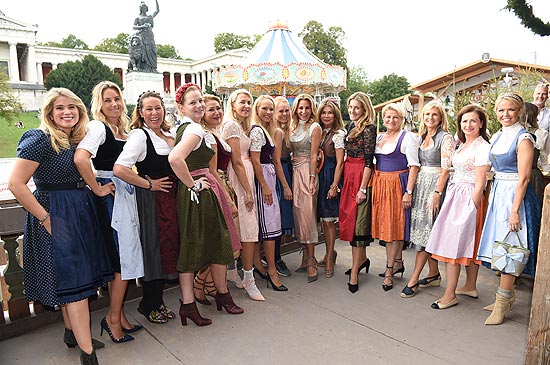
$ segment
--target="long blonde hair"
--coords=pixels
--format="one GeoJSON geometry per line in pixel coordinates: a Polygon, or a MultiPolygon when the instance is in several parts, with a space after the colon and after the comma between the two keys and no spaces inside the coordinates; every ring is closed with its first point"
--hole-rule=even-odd
{"type": "Polygon", "coordinates": [[[291,133],[290,126],[291,122],[290,115],[290,105],[286,97],[282,96],[278,96],[274,98],[275,111],[274,116],[274,120],[277,125],[277,126],[283,133],[283,139],[287,148],[290,148],[290,131],[291,133]],[[281,125],[275,117],[275,116],[278,106],[283,103],[285,103],[288,105],[289,109],[289,119],[286,124],[287,125],[283,128],[281,125]]]}
{"type": "Polygon", "coordinates": [[[40,129],[50,136],[51,145],[57,154],[62,150],[69,149],[71,145],[78,145],[86,135],[89,118],[84,104],[80,98],[70,90],[65,88],[52,88],[45,96],[42,109],[40,129]],[[60,97],[67,97],[74,103],[79,113],[79,120],[72,129],[69,136],[63,130],[56,126],[52,114],[55,101],[60,97]]]}
{"type": "Polygon", "coordinates": [[[94,119],[102,122],[108,126],[115,135],[119,133],[126,132],[129,124],[129,119],[127,115],[128,111],[121,91],[118,85],[110,81],[102,81],[95,86],[92,92],[91,111],[94,119]],[[122,104],[122,112],[118,119],[118,124],[114,125],[109,122],[102,110],[103,104],[103,92],[108,89],[111,89],[117,92],[122,104]]]}
{"type": "Polygon", "coordinates": [[[277,128],[274,122],[273,116],[272,119],[268,126],[266,127],[261,119],[260,119],[258,111],[261,102],[265,100],[270,100],[274,107],[275,103],[273,98],[269,95],[260,95],[255,101],[253,107],[252,125],[257,125],[261,127],[265,131],[270,143],[273,144],[273,137],[277,128]]]}
{"type": "Polygon", "coordinates": [[[448,122],[447,115],[441,102],[437,100],[432,100],[425,105],[422,110],[421,117],[421,121],[419,127],[418,133],[422,136],[422,139],[424,139],[428,131],[424,121],[424,114],[434,108],[437,109],[440,116],[440,123],[439,125],[443,131],[448,131],[448,122]]]}
{"type": "Polygon", "coordinates": [[[251,93],[247,90],[242,88],[234,91],[230,94],[228,101],[227,110],[224,110],[224,120],[231,120],[239,123],[241,126],[245,134],[248,134],[250,129],[252,115],[249,115],[246,119],[242,120],[237,116],[235,112],[233,107],[239,94],[245,94],[249,96],[252,102],[254,100],[251,93]]]}
{"type": "Polygon", "coordinates": [[[299,94],[295,99],[291,110],[292,128],[296,129],[298,125],[300,120],[297,114],[298,105],[300,101],[305,100],[309,101],[311,109],[311,114],[310,118],[306,123],[308,126],[312,123],[317,121],[316,118],[317,111],[316,104],[312,96],[308,94],[299,94]]]}
{"type": "Polygon", "coordinates": [[[351,101],[355,100],[359,102],[365,111],[364,115],[359,118],[359,120],[355,121],[355,126],[350,132],[348,136],[349,139],[354,139],[360,136],[363,132],[366,126],[374,124],[374,120],[375,116],[374,108],[371,101],[369,96],[365,93],[361,92],[356,92],[349,97],[347,101],[347,105],[349,109],[351,101]]]}

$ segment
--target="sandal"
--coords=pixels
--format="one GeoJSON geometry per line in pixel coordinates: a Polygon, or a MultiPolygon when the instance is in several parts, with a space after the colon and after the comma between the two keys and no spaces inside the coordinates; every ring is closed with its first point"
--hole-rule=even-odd
{"type": "Polygon", "coordinates": [[[310,283],[315,281],[318,279],[317,262],[317,261],[314,256],[311,256],[306,258],[306,270],[308,270],[310,266],[315,268],[315,275],[310,276],[308,272],[307,282],[310,283]]]}
{"type": "Polygon", "coordinates": [[[440,286],[441,281],[441,277],[440,273],[436,273],[438,274],[432,276],[420,279],[418,283],[421,288],[432,287],[440,286]]]}
{"type": "MultiPolygon", "coordinates": [[[[317,262],[318,267],[326,267],[326,263],[325,259],[322,260],[317,262]]],[[[337,255],[337,251],[335,249],[333,252],[333,263],[336,264],[337,255]]]]}
{"type": "Polygon", "coordinates": [[[203,305],[212,305],[212,304],[205,296],[205,280],[199,276],[197,274],[194,279],[194,283],[193,288],[195,300],[199,303],[203,305]]]}
{"type": "Polygon", "coordinates": [[[212,278],[209,276],[206,281],[205,285],[204,290],[205,295],[207,295],[213,298],[215,298],[217,293],[217,291],[212,278]]]}
{"type": "Polygon", "coordinates": [[[385,275],[384,282],[387,278],[390,282],[390,284],[385,284],[383,281],[382,287],[384,291],[388,291],[392,289],[393,287],[393,266],[389,267],[391,266],[386,265],[386,273],[390,268],[390,275],[385,275]]]}

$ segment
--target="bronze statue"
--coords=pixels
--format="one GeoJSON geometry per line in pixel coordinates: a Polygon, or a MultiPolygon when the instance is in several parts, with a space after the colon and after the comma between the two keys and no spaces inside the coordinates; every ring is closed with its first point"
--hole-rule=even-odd
{"type": "Polygon", "coordinates": [[[157,71],[157,50],[154,38],[153,30],[154,22],[153,18],[158,14],[159,10],[158,0],[155,0],[156,9],[151,15],[147,15],[148,7],[144,1],[141,1],[140,8],[140,14],[135,19],[133,28],[137,32],[130,37],[129,54],[130,58],[128,66],[128,71],[134,71],[156,73],[157,71]]]}

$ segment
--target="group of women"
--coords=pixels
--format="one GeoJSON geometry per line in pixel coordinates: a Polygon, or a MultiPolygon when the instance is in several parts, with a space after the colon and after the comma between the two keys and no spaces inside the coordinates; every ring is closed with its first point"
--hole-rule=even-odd
{"type": "MultiPolygon", "coordinates": [[[[382,111],[385,132],[377,135],[374,109],[368,95],[357,91],[346,100],[351,121],[345,127],[337,100],[327,98],[318,105],[309,94],[298,95],[291,106],[285,97],[260,96],[255,100],[247,90],[239,89],[230,94],[225,112],[219,97],[203,94],[199,86],[190,83],[180,86],[175,98],[180,118],[177,129],[167,123],[165,103],[159,94],[150,90],[140,95],[130,121],[119,86],[106,80],[94,87],[91,109],[93,120],[89,121],[84,103],[70,90],[54,87],[45,98],[40,128],[23,134],[17,150],[17,162],[9,182],[10,189],[27,211],[24,241],[26,299],[62,309],[65,325],[64,341],[68,347],[80,347],[81,364],[98,364],[95,349],[104,345],[91,337],[88,302],[99,286],[109,283],[110,307],[100,326],[116,344],[126,342],[143,327],[127,321],[123,302],[128,280],[140,278],[144,293],[137,309],[152,323],[163,324],[177,316],[162,300],[165,280],[179,279],[181,294],[179,313],[182,326],[190,319],[200,327],[213,323],[199,313],[196,303],[212,305],[205,295],[213,296],[218,310],[238,315],[245,311],[234,302],[227,286],[228,279],[255,301],[266,300],[256,285],[255,273],[276,291],[288,291],[279,274],[281,234],[293,231],[303,248],[302,264],[295,272],[306,272],[308,283],[318,280],[318,267],[324,267],[327,279],[334,276],[336,227],[339,222],[340,238],[352,245],[352,267],[347,271],[349,292],[359,290],[359,272],[371,267],[365,248],[376,239],[386,248],[387,260],[382,283],[384,292],[393,289],[393,275],[405,272],[402,256],[403,243],[410,241],[416,249],[415,269],[401,296],[410,299],[419,289],[441,284],[437,261],[445,261],[447,286],[443,297],[431,305],[437,310],[457,305],[456,294],[477,297],[476,280],[480,262],[491,262],[494,240],[502,240],[509,231],[518,233],[516,243],[532,250],[527,272],[533,275],[541,207],[530,182],[533,167],[535,133],[524,128],[520,117],[525,105],[519,95],[510,92],[499,96],[494,109],[503,128],[488,144],[486,113],[480,106],[468,105],[459,112],[457,126],[458,144],[447,131],[447,118],[441,103],[429,102],[422,111],[419,134],[404,130],[401,105],[389,104],[382,111]],[[321,220],[326,243],[325,257],[317,262],[314,246],[318,243],[317,217],[321,220]],[[458,289],[460,265],[466,266],[467,282],[458,289]],[[489,195],[486,175],[492,167],[494,174],[489,195]],[[32,176],[38,189],[33,193],[25,185],[32,176]],[[419,278],[427,261],[429,265],[428,277],[419,278]],[[244,277],[235,269],[240,255],[244,277]],[[265,254],[266,268],[262,263],[261,249],[265,254]]],[[[501,324],[515,299],[514,276],[503,272],[487,324],[501,324]]],[[[538,127],[531,119],[530,129],[538,127]]]]}

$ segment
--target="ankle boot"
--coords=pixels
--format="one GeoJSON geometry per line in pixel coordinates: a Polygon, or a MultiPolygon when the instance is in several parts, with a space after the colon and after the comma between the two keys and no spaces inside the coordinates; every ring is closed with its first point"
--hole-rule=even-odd
{"type": "Polygon", "coordinates": [[[212,322],[210,319],[202,317],[197,308],[195,300],[191,303],[185,304],[180,300],[180,306],[179,313],[181,318],[181,322],[182,326],[187,326],[187,318],[191,319],[197,326],[206,326],[211,324],[212,322]]]}
{"type": "MultiPolygon", "coordinates": [[[[74,348],[77,346],[77,342],[75,337],[73,331],[65,328],[64,336],[63,337],[63,341],[69,349],[70,348],[74,348]]],[[[106,346],[104,343],[98,340],[92,338],[92,341],[93,349],[100,349],[106,346]]]]}
{"type": "Polygon", "coordinates": [[[242,289],[243,287],[242,281],[240,277],[236,268],[234,269],[228,269],[227,272],[227,280],[232,282],[236,287],[242,289]]]}
{"type": "Polygon", "coordinates": [[[242,314],[244,311],[244,309],[236,305],[233,300],[231,295],[228,290],[228,292],[224,293],[223,294],[218,292],[215,299],[218,311],[221,311],[223,306],[227,313],[232,314],[242,314]]]}
{"type": "Polygon", "coordinates": [[[487,325],[497,325],[501,324],[504,320],[505,315],[511,310],[511,304],[512,298],[506,298],[501,295],[497,292],[493,310],[491,314],[484,323],[487,325]]]}
{"type": "Polygon", "coordinates": [[[79,349],[80,353],[80,364],[83,365],[99,365],[96,355],[95,348],[90,355],[79,349]]]}
{"type": "MultiPolygon", "coordinates": [[[[515,292],[515,285],[512,290],[512,296],[510,299],[510,310],[516,299],[515,292]]],[[[488,305],[483,308],[484,310],[492,312],[494,308],[495,303],[494,302],[488,305]]]]}

